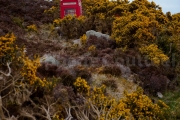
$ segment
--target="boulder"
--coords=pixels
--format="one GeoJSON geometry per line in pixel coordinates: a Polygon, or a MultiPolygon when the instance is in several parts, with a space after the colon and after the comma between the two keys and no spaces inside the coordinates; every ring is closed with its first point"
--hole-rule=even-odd
{"type": "Polygon", "coordinates": [[[106,34],[100,33],[102,32],[97,32],[93,30],[90,30],[86,32],[87,39],[91,36],[97,36],[95,37],[99,38],[103,37],[107,39],[107,40],[110,39],[110,36],[106,34]]]}
{"type": "Polygon", "coordinates": [[[47,63],[58,66],[59,65],[59,61],[54,58],[53,56],[46,54],[40,59],[40,63],[47,63]]]}

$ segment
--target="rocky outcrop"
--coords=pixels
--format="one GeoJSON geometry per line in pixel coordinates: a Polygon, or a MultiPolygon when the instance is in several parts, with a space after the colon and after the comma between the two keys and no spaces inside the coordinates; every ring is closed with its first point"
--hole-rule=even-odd
{"type": "Polygon", "coordinates": [[[96,36],[97,38],[101,38],[101,37],[106,39],[106,40],[110,39],[110,36],[106,34],[100,33],[102,32],[97,32],[93,30],[90,30],[86,32],[87,39],[88,38],[91,36],[96,36]]]}

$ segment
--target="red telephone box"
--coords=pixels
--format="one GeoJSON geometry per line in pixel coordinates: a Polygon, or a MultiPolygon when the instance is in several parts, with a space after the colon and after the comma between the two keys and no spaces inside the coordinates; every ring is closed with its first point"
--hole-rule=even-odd
{"type": "Polygon", "coordinates": [[[60,17],[62,18],[66,16],[67,15],[76,15],[77,17],[81,15],[82,13],[82,7],[81,0],[61,0],[60,3],[60,17]]]}

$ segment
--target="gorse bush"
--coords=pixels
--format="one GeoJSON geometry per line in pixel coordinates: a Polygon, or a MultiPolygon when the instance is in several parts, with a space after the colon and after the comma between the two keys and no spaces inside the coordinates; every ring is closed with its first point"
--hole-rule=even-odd
{"type": "Polygon", "coordinates": [[[152,99],[143,93],[155,94],[158,92],[163,92],[169,87],[174,88],[175,84],[179,84],[175,78],[178,78],[180,51],[179,47],[180,43],[180,14],[163,13],[161,8],[153,2],[148,2],[148,0],[135,0],[131,2],[127,0],[118,0],[114,1],[106,0],[82,0],[83,16],[74,16],[68,15],[61,19],[59,17],[59,0],[53,0],[53,2],[32,0],[33,4],[29,1],[22,4],[22,0],[18,2],[7,0],[2,0],[0,6],[6,9],[13,9],[14,12],[4,12],[0,18],[1,24],[6,23],[0,32],[4,36],[0,36],[0,57],[1,61],[0,66],[0,119],[6,119],[10,119],[10,116],[14,116],[21,120],[28,119],[46,119],[59,120],[63,119],[92,120],[155,120],[172,119],[168,116],[176,110],[171,110],[164,102],[152,99]],[[32,58],[26,56],[31,56],[38,45],[39,47],[38,51],[41,55],[45,52],[55,54],[60,53],[56,56],[58,60],[56,65],[51,64],[46,61],[41,65],[40,59],[37,55],[32,58]],[[83,47],[79,47],[78,41],[50,41],[51,37],[56,35],[60,39],[64,37],[68,39],[79,39],[83,47]],[[107,34],[100,37],[95,35],[85,36],[88,30],[100,32],[107,34]],[[176,54],[175,63],[178,65],[174,67],[164,66],[160,65],[166,62],[173,62],[174,58],[172,58],[174,53],[176,54]],[[30,41],[28,37],[20,35],[25,32],[35,38],[39,41],[30,41]],[[27,44],[27,52],[24,47],[21,48],[15,44],[27,44]],[[145,66],[146,62],[153,62],[156,66],[145,66]],[[18,28],[16,32],[17,37],[12,33],[8,33],[11,29],[15,30],[18,28]],[[17,7],[17,5],[26,5],[26,9],[17,7]],[[134,91],[130,93],[125,92],[122,95],[123,90],[134,91]],[[122,77],[132,81],[132,85],[124,79],[122,77]],[[12,13],[12,17],[3,16],[12,13]],[[44,42],[39,39],[40,35],[43,37],[44,42]],[[9,29],[6,24],[13,26],[9,29]],[[138,88],[139,84],[145,89],[138,88]],[[135,81],[138,85],[132,86],[135,81]],[[26,25],[26,31],[22,29],[26,25]],[[141,59],[140,54],[145,56],[141,59]],[[146,55],[149,60],[145,61],[146,55]],[[43,24],[52,22],[54,24],[43,24]],[[5,118],[1,114],[4,113],[5,118]],[[21,19],[23,15],[24,19],[21,19]]]}
{"type": "Polygon", "coordinates": [[[54,3],[54,5],[49,8],[44,10],[44,14],[48,17],[52,17],[54,19],[59,18],[60,14],[59,16],[59,2],[61,1],[53,1],[54,3]]]}
{"type": "Polygon", "coordinates": [[[93,115],[94,119],[102,120],[121,119],[133,120],[134,119],[158,119],[156,120],[166,119],[169,108],[164,102],[160,101],[156,102],[158,103],[153,103],[151,99],[147,96],[143,94],[143,90],[141,88],[137,88],[136,92],[130,93],[126,93],[125,91],[125,97],[119,100],[117,100],[114,98],[107,95],[106,94],[106,86],[102,85],[101,87],[96,87],[91,90],[90,87],[84,79],[78,78],[74,84],[77,91],[78,92],[83,93],[81,92],[89,93],[84,96],[87,100],[87,104],[86,102],[85,105],[88,105],[91,115],[93,115]]]}
{"type": "Polygon", "coordinates": [[[145,55],[147,55],[150,60],[153,61],[154,64],[159,65],[164,62],[165,62],[169,59],[168,56],[167,56],[164,54],[162,53],[164,52],[159,49],[158,50],[158,46],[154,44],[151,44],[151,45],[143,47],[140,48],[140,52],[145,55]]]}
{"type": "Polygon", "coordinates": [[[5,36],[0,37],[0,58],[6,57],[7,56],[11,58],[9,59],[13,59],[15,56],[14,57],[15,53],[16,46],[15,48],[14,43],[16,38],[13,33],[8,33],[10,34],[6,34],[5,36]]]}
{"type": "MultiPolygon", "coordinates": [[[[26,49],[22,48],[19,48],[15,43],[16,38],[13,33],[11,33],[1,37],[0,38],[0,46],[4,49],[0,49],[0,57],[2,61],[1,60],[0,67],[1,67],[0,74],[3,79],[3,84],[0,84],[0,89],[1,93],[2,93],[0,97],[1,101],[0,101],[3,106],[6,107],[8,112],[10,111],[11,112],[10,108],[7,107],[9,106],[13,108],[15,105],[18,111],[19,109],[20,110],[21,105],[23,105],[25,101],[31,100],[30,96],[35,92],[39,90],[36,89],[41,89],[48,88],[51,83],[51,82],[46,81],[46,79],[41,79],[38,77],[36,75],[37,68],[40,66],[40,60],[38,57],[33,59],[33,60],[28,57],[27,56],[24,51],[26,49]],[[3,97],[3,101],[2,102],[1,96],[3,97]]],[[[4,120],[3,116],[0,116],[0,120],[2,117],[4,120]]],[[[1,114],[6,114],[2,112],[1,114]]],[[[17,110],[17,114],[19,114],[17,110]]]]}
{"type": "Polygon", "coordinates": [[[36,84],[40,86],[45,87],[45,85],[47,85],[45,78],[44,80],[42,80],[38,77],[36,75],[37,69],[40,65],[40,59],[38,58],[34,59],[36,60],[31,60],[27,57],[26,56],[23,60],[23,66],[21,70],[21,74],[30,85],[34,85],[36,84]]]}
{"type": "Polygon", "coordinates": [[[16,45],[14,43],[16,39],[16,38],[13,33],[11,33],[1,37],[0,38],[0,45],[1,47],[0,52],[0,56],[3,60],[3,56],[5,58],[3,62],[4,62],[4,64],[11,62],[13,65],[13,69],[20,70],[21,72],[22,77],[24,77],[24,78],[28,84],[32,85],[38,82],[40,83],[39,85],[43,87],[45,86],[45,84],[46,80],[42,80],[36,76],[36,71],[37,69],[40,65],[40,60],[41,59],[37,58],[33,60],[32,60],[27,57],[24,52],[24,48],[20,48],[16,45]]]}
{"type": "Polygon", "coordinates": [[[90,94],[89,103],[93,104],[91,106],[93,110],[93,107],[97,107],[97,109],[99,112],[99,114],[95,113],[97,114],[97,118],[94,119],[104,120],[109,119],[107,120],[114,119],[124,119],[122,118],[128,119],[130,120],[131,116],[130,110],[128,109],[126,109],[126,104],[125,104],[122,102],[117,102],[114,98],[110,98],[110,97],[105,95],[105,89],[106,87],[104,85],[98,88],[94,88],[92,93],[90,94]]]}
{"type": "Polygon", "coordinates": [[[84,14],[90,18],[91,23],[91,27],[90,29],[101,32],[111,34],[112,32],[112,23],[115,17],[121,15],[125,11],[127,7],[126,6],[128,3],[128,1],[126,0],[110,1],[106,0],[83,0],[82,2],[84,14]]]}
{"type": "Polygon", "coordinates": [[[155,3],[151,2],[151,3],[146,1],[134,1],[130,4],[129,5],[130,11],[132,10],[134,11],[130,12],[128,11],[123,13],[123,16],[119,17],[116,18],[113,22],[113,26],[112,30],[113,30],[112,36],[120,46],[124,47],[126,46],[131,47],[140,46],[143,44],[151,43],[155,42],[156,37],[158,33],[163,26],[162,25],[168,21],[167,19],[160,8],[156,7],[155,3]],[[141,4],[144,7],[140,7],[141,4]]]}
{"type": "Polygon", "coordinates": [[[78,38],[83,35],[85,31],[84,27],[85,25],[85,21],[86,17],[82,16],[78,17],[78,18],[75,16],[68,15],[66,16],[62,19],[55,19],[53,23],[55,26],[59,26],[60,28],[61,33],[62,31],[63,36],[69,38],[67,39],[78,38]]]}
{"type": "Polygon", "coordinates": [[[85,79],[83,79],[80,77],[78,77],[74,83],[75,88],[77,91],[78,92],[88,94],[89,92],[90,87],[87,83],[85,79]]]}
{"type": "Polygon", "coordinates": [[[130,109],[130,112],[134,115],[132,116],[136,119],[155,119],[157,120],[166,119],[165,116],[168,113],[166,113],[169,109],[169,108],[164,102],[160,101],[157,102],[159,103],[153,103],[151,99],[148,96],[144,95],[143,94],[143,90],[139,88],[138,87],[137,91],[131,94],[125,94],[126,97],[122,100],[127,106],[127,109],[130,109]]]}

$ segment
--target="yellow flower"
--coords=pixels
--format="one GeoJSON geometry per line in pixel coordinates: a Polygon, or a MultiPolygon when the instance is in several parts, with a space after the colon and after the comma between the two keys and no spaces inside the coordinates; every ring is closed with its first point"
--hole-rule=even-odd
{"type": "Polygon", "coordinates": [[[87,38],[86,34],[82,34],[84,35],[80,37],[81,44],[84,45],[86,44],[87,38]]]}
{"type": "Polygon", "coordinates": [[[37,28],[35,24],[27,26],[28,31],[31,32],[29,31],[36,32],[37,32],[37,28]]]}

